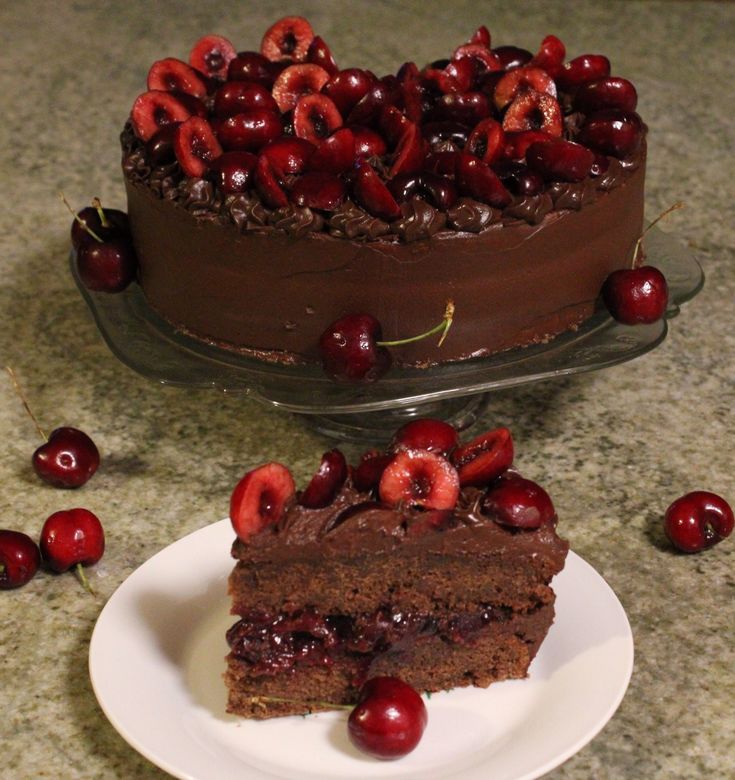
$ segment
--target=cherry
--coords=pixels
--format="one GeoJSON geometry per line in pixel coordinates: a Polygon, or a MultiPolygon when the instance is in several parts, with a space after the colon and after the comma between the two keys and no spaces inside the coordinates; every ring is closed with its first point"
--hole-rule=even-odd
{"type": "Polygon", "coordinates": [[[517,68],[506,73],[496,84],[494,92],[494,101],[497,108],[501,110],[511,103],[518,95],[530,89],[543,94],[556,98],[557,94],[556,86],[553,79],[543,70],[537,67],[526,66],[517,68]]]}
{"type": "Polygon", "coordinates": [[[461,94],[453,93],[442,95],[434,106],[434,114],[437,119],[455,121],[473,127],[490,114],[490,103],[484,92],[474,91],[461,94]]]}
{"type": "Polygon", "coordinates": [[[243,81],[254,82],[270,88],[278,74],[282,70],[275,68],[274,64],[257,52],[242,52],[229,62],[227,70],[227,81],[243,81]]]}
{"type": "Polygon", "coordinates": [[[511,202],[512,197],[508,191],[503,185],[497,175],[484,162],[470,154],[463,152],[457,156],[456,180],[461,193],[499,208],[506,206],[511,202]]]}
{"type": "Polygon", "coordinates": [[[586,84],[595,80],[609,76],[610,72],[610,62],[608,58],[602,55],[594,54],[583,54],[566,63],[555,78],[560,89],[567,92],[571,92],[586,84]]]}
{"type": "Polygon", "coordinates": [[[22,532],[2,529],[0,533],[0,589],[5,590],[20,587],[24,585],[34,577],[40,565],[41,559],[39,548],[31,538],[22,532]]]}
{"type": "Polygon", "coordinates": [[[364,452],[359,463],[352,471],[352,481],[354,486],[358,491],[367,492],[377,489],[383,472],[388,464],[393,460],[393,453],[382,453],[375,450],[364,452]]]}
{"type": "Polygon", "coordinates": [[[273,86],[272,95],[282,112],[289,111],[295,107],[300,97],[309,94],[320,92],[330,78],[329,73],[318,65],[310,64],[300,64],[287,67],[278,75],[273,86]]]}
{"type": "Polygon", "coordinates": [[[620,269],[611,273],[606,279],[602,289],[602,295],[605,305],[613,318],[622,323],[630,325],[649,324],[658,321],[664,316],[668,303],[668,286],[664,275],[654,266],[642,266],[638,268],[620,269]]]}
{"type": "Polygon", "coordinates": [[[714,546],[732,533],[735,520],[730,505],[718,495],[707,491],[693,491],[675,500],[667,509],[664,518],[664,531],[671,543],[680,550],[687,553],[695,553],[714,546]]]}
{"type": "Polygon", "coordinates": [[[240,113],[260,109],[276,113],[279,109],[269,90],[260,84],[243,81],[227,81],[215,92],[213,108],[215,116],[225,118],[240,113]]]}
{"type": "Polygon", "coordinates": [[[390,177],[403,173],[414,173],[420,171],[423,166],[425,157],[424,144],[419,126],[409,121],[405,126],[395,151],[393,163],[390,170],[390,177]]]}
{"type": "Polygon", "coordinates": [[[263,37],[260,49],[263,56],[269,60],[274,61],[289,60],[301,63],[306,57],[311,43],[314,37],[314,32],[309,22],[301,16],[288,16],[280,19],[268,28],[263,37]]]}
{"type": "MultiPolygon", "coordinates": [[[[503,119],[502,126],[505,131],[516,132],[532,130],[540,130],[556,137],[561,137],[563,129],[563,118],[561,108],[555,97],[530,89],[517,95],[507,109],[503,119]]],[[[508,75],[516,72],[512,70],[508,75]]]]}
{"type": "Polygon", "coordinates": [[[350,125],[369,125],[377,123],[384,108],[389,105],[395,105],[401,97],[401,86],[393,76],[387,76],[372,84],[368,91],[350,111],[345,122],[350,125]]]}
{"type": "Polygon", "coordinates": [[[440,145],[445,141],[449,140],[457,146],[464,147],[467,143],[470,132],[469,128],[465,125],[454,121],[444,120],[428,122],[421,126],[422,134],[429,146],[434,147],[440,145]]]}
{"type": "Polygon", "coordinates": [[[222,154],[223,150],[208,121],[198,116],[192,116],[181,124],[177,129],[174,140],[174,150],[180,166],[187,176],[198,178],[204,176],[212,162],[222,154]]]}
{"type": "Polygon", "coordinates": [[[319,508],[327,506],[332,503],[337,494],[344,484],[348,473],[347,464],[344,456],[340,450],[334,449],[323,454],[319,468],[303,492],[299,496],[299,504],[308,508],[319,508]]]}
{"type": "MultiPolygon", "coordinates": [[[[89,240],[91,232],[103,241],[129,235],[129,221],[126,213],[115,209],[103,209],[100,203],[95,198],[93,206],[86,207],[75,214],[71,229],[71,242],[74,249],[79,249],[80,245],[89,240]]],[[[70,211],[75,212],[66,204],[70,211]]]]}
{"type": "Polygon", "coordinates": [[[643,124],[639,116],[633,112],[613,108],[601,110],[588,116],[585,122],[580,129],[577,139],[580,143],[594,150],[620,158],[626,157],[637,149],[643,136],[643,124]]]}
{"type": "Polygon", "coordinates": [[[453,54],[453,61],[461,60],[467,58],[471,59],[475,67],[477,74],[482,74],[488,72],[503,71],[503,66],[499,57],[486,46],[478,43],[469,43],[461,46],[456,49],[453,54]]]}
{"type": "Polygon", "coordinates": [[[406,505],[420,506],[429,509],[454,509],[458,498],[460,487],[458,474],[450,462],[438,454],[423,450],[406,449],[399,451],[384,470],[379,483],[379,493],[381,500],[393,506],[406,505]]]}
{"type": "Polygon", "coordinates": [[[320,142],[316,150],[309,161],[308,166],[310,170],[327,172],[337,174],[344,173],[352,169],[356,154],[356,143],[354,134],[351,129],[342,127],[320,142]]]}
{"type": "Polygon", "coordinates": [[[414,196],[420,196],[438,209],[446,211],[454,205],[458,197],[456,188],[452,180],[444,176],[428,171],[424,171],[420,173],[406,173],[397,175],[388,182],[388,187],[398,203],[410,201],[414,196]]]}
{"type": "Polygon", "coordinates": [[[228,39],[218,35],[206,35],[198,40],[194,45],[189,56],[189,64],[208,77],[222,80],[226,78],[229,64],[236,58],[237,54],[232,44],[228,39]]]}
{"type": "Polygon", "coordinates": [[[485,25],[481,25],[476,30],[468,41],[469,44],[479,44],[489,49],[491,44],[491,35],[488,29],[485,25]]]}
{"type": "Polygon", "coordinates": [[[328,211],[335,211],[346,197],[346,188],[344,182],[335,174],[324,172],[315,171],[304,174],[296,181],[290,192],[290,200],[297,205],[328,211]]]}
{"type": "Polygon", "coordinates": [[[505,141],[505,147],[503,153],[504,157],[511,160],[525,160],[527,151],[530,145],[538,141],[543,141],[552,140],[553,136],[540,130],[528,130],[517,132],[506,132],[504,137],[505,141]]]}
{"type": "Polygon", "coordinates": [[[164,126],[175,122],[179,123],[184,121],[190,117],[191,113],[176,96],[168,92],[152,90],[138,96],[133,105],[130,119],[136,136],[142,140],[147,141],[164,126]]]}
{"type": "Polygon", "coordinates": [[[261,155],[266,157],[273,169],[279,177],[303,173],[307,168],[307,166],[317,147],[306,139],[295,137],[284,136],[271,142],[261,150],[261,155]]]}
{"type": "Polygon", "coordinates": [[[607,77],[592,81],[582,86],[575,94],[573,101],[574,109],[586,114],[609,108],[617,109],[628,112],[634,112],[637,106],[637,92],[633,84],[624,78],[614,77],[607,77]]]}
{"type": "Polygon", "coordinates": [[[214,160],[210,166],[208,176],[222,192],[229,194],[245,192],[249,189],[253,178],[253,170],[257,162],[257,156],[248,152],[233,151],[224,153],[214,160]]]}
{"type": "Polygon", "coordinates": [[[505,133],[500,123],[492,118],[486,118],[475,126],[468,138],[465,147],[465,151],[479,158],[490,166],[494,163],[503,155],[505,147],[505,133]]]}
{"type": "Polygon", "coordinates": [[[282,127],[280,118],[277,113],[263,109],[256,109],[240,113],[225,119],[216,125],[216,136],[225,151],[244,151],[257,152],[268,143],[279,137],[282,133],[282,127]]]}
{"type": "Polygon", "coordinates": [[[115,293],[121,292],[135,279],[137,271],[137,259],[129,237],[118,237],[102,242],[90,239],[80,245],[76,259],[78,274],[86,288],[96,292],[115,293]]]}
{"type": "Polygon", "coordinates": [[[82,570],[82,566],[89,566],[98,562],[103,555],[105,548],[105,537],[103,527],[96,515],[86,509],[76,508],[55,512],[46,519],[41,532],[40,541],[40,548],[42,556],[52,570],[60,573],[75,567],[84,587],[93,592],[82,570]]]}
{"type": "Polygon", "coordinates": [[[341,116],[335,105],[327,96],[320,94],[309,94],[299,98],[293,110],[293,125],[296,136],[304,138],[313,143],[317,144],[323,139],[329,136],[343,124],[341,116]]]}
{"type": "Polygon", "coordinates": [[[544,489],[533,481],[517,476],[499,479],[486,493],[482,505],[483,512],[492,516],[495,521],[506,526],[525,529],[535,529],[545,524],[554,522],[556,515],[551,499],[544,489]]]}
{"type": "Polygon", "coordinates": [[[560,139],[533,143],[527,148],[526,157],[529,168],[549,180],[574,182],[581,181],[588,176],[595,161],[595,154],[584,146],[573,142],[560,139]]]}
{"type": "Polygon", "coordinates": [[[457,446],[459,441],[456,429],[450,424],[438,419],[428,418],[420,418],[407,423],[399,429],[393,437],[390,447],[393,452],[406,449],[424,450],[448,457],[457,446]]]}
{"type": "Polygon", "coordinates": [[[47,441],[36,449],[32,457],[32,465],[37,475],[44,481],[56,487],[65,488],[77,488],[86,483],[96,471],[100,462],[99,451],[91,438],[81,430],[71,427],[60,427],[51,432],[47,441]]]}
{"type": "MultiPolygon", "coordinates": [[[[377,132],[370,128],[362,126],[352,126],[351,129],[354,137],[355,149],[355,155],[369,157],[380,157],[387,153],[387,145],[385,139],[377,132]]],[[[387,106],[386,109],[391,109],[397,111],[394,106],[387,106]]]]}
{"type": "Polygon", "coordinates": [[[360,750],[379,759],[397,759],[409,753],[417,746],[427,725],[428,717],[425,705],[420,695],[408,684],[394,677],[375,677],[367,681],[361,688],[358,703],[348,717],[348,732],[351,742],[360,750]]]}
{"type": "Polygon", "coordinates": [[[328,72],[332,76],[336,74],[339,70],[337,65],[328,46],[320,36],[315,36],[309,46],[306,57],[306,62],[318,65],[328,72]]]}
{"type": "Polygon", "coordinates": [[[519,162],[507,160],[502,160],[494,165],[494,170],[505,187],[513,194],[522,197],[537,195],[544,190],[544,179],[539,174],[529,170],[527,166],[519,162]]]}
{"type": "Polygon", "coordinates": [[[388,220],[396,219],[401,216],[400,208],[390,191],[369,163],[362,161],[357,164],[353,184],[353,193],[357,201],[369,212],[374,216],[388,220]]]}
{"type": "Polygon", "coordinates": [[[282,516],[287,504],[295,495],[295,485],[289,469],[279,463],[271,462],[250,471],[243,476],[234,489],[230,501],[230,518],[236,534],[242,541],[246,541],[253,535],[276,523],[282,516]]]}
{"type": "Polygon", "coordinates": [[[498,58],[503,69],[507,71],[516,68],[526,65],[533,57],[532,53],[525,49],[510,45],[495,47],[493,52],[498,58]]]}
{"type": "Polygon", "coordinates": [[[288,198],[281,185],[280,178],[272,165],[269,161],[266,155],[261,154],[258,158],[254,171],[255,185],[264,202],[268,207],[275,208],[281,208],[288,205],[288,198]]]}
{"type": "Polygon", "coordinates": [[[324,331],[319,340],[319,350],[324,371],[332,378],[338,381],[348,381],[373,382],[385,373],[391,365],[391,358],[388,350],[378,344],[382,337],[382,330],[380,324],[372,315],[360,313],[346,315],[335,321],[324,331]]]}
{"type": "Polygon", "coordinates": [[[530,64],[543,69],[554,79],[561,71],[566,53],[565,47],[562,41],[554,35],[548,35],[542,40],[539,51],[532,59],[530,64]]]}
{"type": "MultiPolygon", "coordinates": [[[[423,77],[430,82],[441,92],[445,94],[450,92],[461,93],[469,91],[477,73],[477,67],[475,58],[471,57],[460,59],[451,60],[441,70],[437,67],[431,67],[424,70],[423,77]]],[[[440,63],[432,63],[433,66],[440,63]]]]}
{"type": "Polygon", "coordinates": [[[145,144],[146,153],[146,157],[150,164],[154,166],[165,165],[176,161],[174,144],[176,133],[180,123],[173,123],[164,126],[153,135],[145,144]]]}
{"type": "Polygon", "coordinates": [[[184,93],[199,98],[204,98],[207,94],[207,86],[194,69],[181,60],[174,58],[167,58],[153,63],[147,77],[147,89],[168,92],[184,93]]]}
{"type": "Polygon", "coordinates": [[[511,431],[503,427],[483,433],[467,443],[457,447],[451,454],[451,460],[457,470],[461,486],[484,486],[500,476],[513,464],[514,450],[511,431]]]}
{"type": "Polygon", "coordinates": [[[347,68],[333,75],[322,88],[322,92],[332,100],[343,117],[348,115],[354,107],[369,91],[375,79],[367,71],[356,68],[347,68]]]}

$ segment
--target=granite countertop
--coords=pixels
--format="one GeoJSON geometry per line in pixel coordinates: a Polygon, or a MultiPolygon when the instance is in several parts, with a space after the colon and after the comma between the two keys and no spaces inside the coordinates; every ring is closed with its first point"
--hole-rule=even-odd
{"type": "Polygon", "coordinates": [[[636,662],[630,687],[616,715],[592,742],[548,776],[556,779],[735,777],[735,537],[700,556],[675,555],[665,543],[659,520],[672,499],[692,489],[712,489],[735,503],[734,234],[729,209],[733,199],[732,42],[735,37],[735,4],[700,2],[591,2],[547,0],[513,4],[462,2],[273,2],[258,8],[240,2],[2,3],[0,23],[3,56],[0,173],[4,194],[0,222],[0,361],[14,367],[42,426],[75,425],[92,434],[104,456],[99,473],[78,492],[58,491],[39,482],[28,464],[39,438],[4,374],[0,378],[0,485],[1,526],[37,535],[46,516],[59,509],[83,505],[99,515],[107,531],[107,554],[90,572],[97,599],[83,591],[74,577],[41,573],[23,589],[0,593],[1,774],[15,780],[47,778],[160,778],[166,775],[129,747],[102,715],[86,672],[88,645],[95,621],[106,600],[134,569],[172,541],[225,515],[231,486],[248,467],[274,458],[290,463],[302,484],[331,443],[298,419],[240,396],[162,387],[135,374],[110,354],[70,277],[67,264],[69,216],[57,198],[61,189],[78,208],[97,195],[110,207],[125,207],[119,164],[118,133],[154,59],[184,55],[201,34],[218,31],[243,48],[255,48],[266,25],[285,13],[303,13],[329,43],[337,59],[386,71],[405,60],[430,61],[464,40],[482,22],[491,28],[494,42],[535,47],[551,31],[564,40],[570,53],[603,52],[612,58],[614,72],[636,81],[640,112],[650,126],[647,210],[652,217],[678,199],[689,207],[672,215],[665,228],[687,242],[706,270],[706,288],[672,323],[667,341],[643,358],[604,371],[496,393],[478,428],[506,424],[513,428],[521,470],[550,489],[572,548],[604,576],[625,606],[635,636],[636,662]]]}

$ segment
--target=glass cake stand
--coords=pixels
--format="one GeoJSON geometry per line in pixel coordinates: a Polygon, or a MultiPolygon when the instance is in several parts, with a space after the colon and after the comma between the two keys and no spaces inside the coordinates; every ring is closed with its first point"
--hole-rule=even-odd
{"type": "Polygon", "coordinates": [[[284,410],[301,415],[320,432],[348,440],[383,439],[403,423],[417,416],[441,417],[461,429],[470,426],[486,406],[491,391],[560,376],[601,369],[633,359],[658,346],[667,334],[667,320],[678,314],[680,305],[698,293],[705,282],[702,270],[694,256],[674,238],[654,228],[645,235],[646,262],[659,268],[668,280],[670,299],[665,319],[650,325],[628,326],[616,322],[602,309],[576,331],[566,333],[545,344],[510,350],[497,355],[423,369],[393,368],[375,384],[337,384],[325,376],[319,366],[270,364],[197,341],[175,330],[149,307],[138,284],[117,295],[89,292],[80,281],[72,252],[70,269],[107,345],[120,361],[148,379],[176,386],[217,389],[229,393],[241,393],[284,410]]]}

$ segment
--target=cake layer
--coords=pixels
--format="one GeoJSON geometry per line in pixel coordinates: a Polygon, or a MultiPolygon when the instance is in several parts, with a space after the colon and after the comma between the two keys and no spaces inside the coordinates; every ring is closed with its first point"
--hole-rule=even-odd
{"type": "Polygon", "coordinates": [[[250,718],[265,718],[329,709],[319,703],[348,704],[355,703],[360,685],[368,678],[381,675],[398,677],[420,691],[434,692],[460,686],[474,685],[485,688],[494,681],[525,677],[529,666],[553,620],[553,604],[548,604],[528,614],[511,615],[506,620],[490,622],[466,642],[449,641],[438,634],[424,636],[402,647],[373,655],[339,650],[322,663],[301,664],[286,674],[259,674],[252,664],[231,654],[227,658],[226,684],[229,690],[228,711],[250,718]],[[290,701],[270,701],[269,697],[288,699],[290,701]]]}
{"type": "Polygon", "coordinates": [[[425,365],[491,354],[511,347],[543,342],[590,317],[604,280],[612,270],[629,265],[636,240],[642,234],[645,148],[641,147],[634,170],[627,170],[611,191],[595,191],[590,202],[569,199],[570,210],[563,208],[563,194],[556,199],[557,208],[535,225],[524,221],[498,222],[477,234],[448,229],[411,243],[382,239],[370,241],[334,237],[327,232],[312,232],[297,237],[269,226],[242,232],[234,223],[209,213],[197,216],[178,202],[160,197],[150,186],[126,175],[129,219],[140,268],[140,283],[150,306],[185,333],[265,359],[284,361],[316,361],[318,337],[334,320],[347,313],[368,312],[378,319],[388,340],[419,334],[440,321],[448,299],[455,301],[455,320],[441,349],[432,338],[391,349],[397,364],[425,365]]]}

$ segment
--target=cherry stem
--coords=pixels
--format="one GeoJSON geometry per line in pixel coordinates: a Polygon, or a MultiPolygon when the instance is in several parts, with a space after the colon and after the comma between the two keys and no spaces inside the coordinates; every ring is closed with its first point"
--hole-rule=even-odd
{"type": "Polygon", "coordinates": [[[95,592],[91,586],[84,572],[83,567],[81,563],[76,563],[75,570],[80,581],[83,586],[91,595],[96,596],[95,592]]]}
{"type": "Polygon", "coordinates": [[[104,243],[103,239],[87,225],[85,221],[80,218],[74,211],[68,202],[63,193],[60,193],[60,198],[75,219],[87,233],[100,243],[104,243]]]}
{"type": "Polygon", "coordinates": [[[93,206],[96,210],[99,216],[101,225],[105,228],[109,228],[112,226],[109,222],[106,217],[99,198],[93,198],[92,203],[93,206]]]}
{"type": "Polygon", "coordinates": [[[353,705],[338,704],[320,701],[307,701],[282,697],[265,696],[254,696],[249,699],[250,703],[256,706],[265,706],[267,702],[280,703],[286,703],[302,705],[307,707],[312,706],[316,706],[333,709],[349,710],[353,710],[353,705]]]}
{"type": "Polygon", "coordinates": [[[20,399],[26,411],[33,422],[39,435],[46,441],[48,441],[48,437],[38,422],[29,405],[21,388],[14,371],[10,366],[5,366],[6,370],[10,377],[17,395],[20,399]]]}
{"type": "Polygon", "coordinates": [[[632,267],[635,268],[641,253],[643,238],[649,230],[661,220],[673,212],[684,207],[686,205],[681,201],[677,201],[659,215],[646,227],[641,235],[636,242],[634,250],[632,267]]]}
{"type": "Polygon", "coordinates": [[[421,340],[441,332],[441,336],[436,347],[441,347],[452,324],[455,310],[454,302],[448,299],[442,321],[431,329],[419,335],[403,339],[387,341],[377,341],[376,345],[386,347],[399,346],[421,340]]]}

